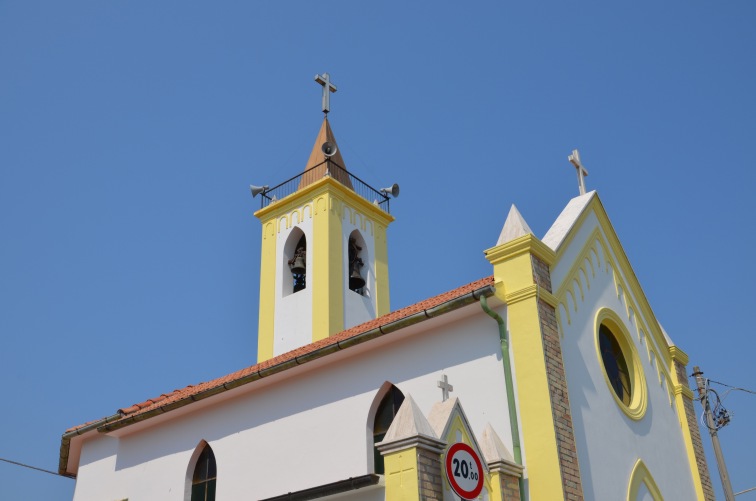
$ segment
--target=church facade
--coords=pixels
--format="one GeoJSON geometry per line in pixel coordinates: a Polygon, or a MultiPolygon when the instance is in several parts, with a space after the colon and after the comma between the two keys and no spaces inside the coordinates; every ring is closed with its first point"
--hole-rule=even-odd
{"type": "MultiPolygon", "coordinates": [[[[347,170],[327,118],[323,123],[304,172],[277,187],[253,187],[264,203],[256,214],[262,225],[258,363],[223,377],[177,390],[119,410],[112,415],[68,430],[62,435],[59,472],[76,478],[75,500],[294,500],[317,499],[362,500],[478,499],[485,500],[714,500],[686,374],[687,357],[658,323],[596,192],[583,193],[569,202],[543,238],[536,237],[513,205],[496,245],[485,251],[492,274],[404,308],[390,312],[387,249],[390,197],[398,195],[398,187],[376,191],[347,170]]],[[[331,86],[327,74],[318,81],[324,85],[324,112],[331,86]]]]}

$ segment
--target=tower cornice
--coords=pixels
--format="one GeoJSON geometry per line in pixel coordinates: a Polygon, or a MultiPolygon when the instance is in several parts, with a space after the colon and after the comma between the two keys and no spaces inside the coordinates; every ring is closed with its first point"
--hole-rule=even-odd
{"type": "Polygon", "coordinates": [[[368,201],[330,176],[326,176],[315,182],[278,201],[272,203],[253,214],[263,222],[287,213],[324,194],[332,194],[363,212],[369,214],[379,223],[386,226],[396,219],[375,204],[368,201]]]}

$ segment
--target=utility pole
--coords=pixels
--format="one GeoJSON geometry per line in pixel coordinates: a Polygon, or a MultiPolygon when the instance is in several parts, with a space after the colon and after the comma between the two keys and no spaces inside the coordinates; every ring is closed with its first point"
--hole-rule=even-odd
{"type": "Polygon", "coordinates": [[[718,427],[713,418],[708,397],[707,385],[703,377],[703,373],[698,366],[694,366],[693,376],[695,376],[699,397],[704,410],[707,427],[709,431],[717,463],[719,473],[725,496],[726,501],[735,501],[735,499],[721,448],[717,434],[718,427]]]}

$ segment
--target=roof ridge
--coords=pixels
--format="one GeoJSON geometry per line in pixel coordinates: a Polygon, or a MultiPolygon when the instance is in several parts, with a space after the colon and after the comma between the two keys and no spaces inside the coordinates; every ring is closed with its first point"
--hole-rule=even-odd
{"type": "Polygon", "coordinates": [[[167,405],[179,400],[198,394],[211,389],[223,386],[284,362],[288,362],[321,349],[399,320],[457,298],[481,288],[493,285],[494,277],[488,276],[469,283],[451,290],[412,304],[363,323],[341,331],[333,335],[295,349],[272,358],[238,370],[226,375],[204,382],[178,389],[166,394],[146,400],[118,410],[124,418],[149,411],[154,408],[167,405]]]}

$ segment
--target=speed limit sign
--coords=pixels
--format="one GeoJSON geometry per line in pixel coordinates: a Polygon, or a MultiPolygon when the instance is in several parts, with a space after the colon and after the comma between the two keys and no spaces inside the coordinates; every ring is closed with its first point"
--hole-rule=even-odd
{"type": "Polygon", "coordinates": [[[479,496],[482,490],[484,483],[484,473],[481,461],[477,453],[468,445],[464,443],[455,443],[449,449],[446,455],[445,465],[447,479],[455,493],[465,500],[472,500],[479,496]]]}

